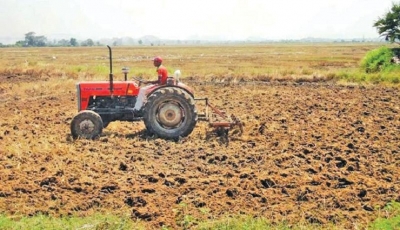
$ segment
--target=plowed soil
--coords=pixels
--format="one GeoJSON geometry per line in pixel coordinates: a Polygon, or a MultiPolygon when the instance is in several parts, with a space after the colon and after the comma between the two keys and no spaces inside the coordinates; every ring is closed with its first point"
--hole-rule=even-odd
{"type": "Polygon", "coordinates": [[[97,211],[110,212],[142,220],[151,228],[166,226],[181,228],[185,216],[191,216],[195,221],[202,221],[240,214],[265,217],[274,222],[286,221],[292,223],[303,221],[322,224],[336,223],[352,229],[354,223],[366,224],[382,214],[380,209],[393,200],[400,201],[400,120],[399,89],[385,87],[341,86],[332,84],[290,83],[249,84],[243,85],[195,85],[196,96],[206,96],[218,107],[238,116],[245,124],[242,137],[232,131],[228,143],[212,133],[206,122],[199,122],[191,135],[176,142],[153,138],[146,135],[142,122],[130,123],[119,122],[111,123],[98,140],[72,140],[69,129],[70,121],[76,113],[76,97],[73,83],[68,82],[62,90],[39,94],[38,83],[32,82],[32,88],[25,88],[25,94],[18,94],[19,88],[4,84],[17,84],[28,79],[14,80],[3,76],[1,92],[0,147],[0,210],[12,216],[32,215],[42,213],[55,216],[72,214],[87,215],[97,211]]]}

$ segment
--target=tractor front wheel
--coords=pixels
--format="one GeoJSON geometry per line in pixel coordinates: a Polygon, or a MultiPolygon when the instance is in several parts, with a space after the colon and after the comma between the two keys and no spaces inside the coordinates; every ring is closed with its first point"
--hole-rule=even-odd
{"type": "Polygon", "coordinates": [[[148,132],[156,135],[161,138],[168,139],[175,139],[187,136],[192,132],[197,122],[197,113],[193,97],[191,96],[184,90],[176,87],[166,87],[157,90],[151,94],[148,98],[144,108],[144,114],[143,119],[148,132]]]}
{"type": "Polygon", "coordinates": [[[71,128],[71,133],[74,139],[78,138],[93,139],[99,136],[102,132],[103,126],[103,122],[99,114],[96,113],[90,110],[84,110],[80,112],[72,119],[72,120],[70,128],[71,128]]]}

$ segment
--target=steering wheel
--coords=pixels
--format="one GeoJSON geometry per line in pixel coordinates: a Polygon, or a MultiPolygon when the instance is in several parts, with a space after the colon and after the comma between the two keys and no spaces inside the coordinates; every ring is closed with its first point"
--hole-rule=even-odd
{"type": "Polygon", "coordinates": [[[139,84],[138,85],[140,88],[142,81],[143,83],[143,80],[135,77],[132,78],[137,81],[138,81],[139,84]]]}

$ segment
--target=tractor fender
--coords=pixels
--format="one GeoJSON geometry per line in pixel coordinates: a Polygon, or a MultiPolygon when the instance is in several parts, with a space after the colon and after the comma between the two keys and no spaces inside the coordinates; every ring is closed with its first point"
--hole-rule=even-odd
{"type": "Polygon", "coordinates": [[[156,91],[162,88],[169,87],[174,87],[179,88],[183,90],[189,94],[193,99],[194,97],[194,92],[192,88],[180,82],[179,83],[172,85],[154,85],[154,87],[152,87],[148,88],[146,92],[146,96],[148,97],[156,91]]]}

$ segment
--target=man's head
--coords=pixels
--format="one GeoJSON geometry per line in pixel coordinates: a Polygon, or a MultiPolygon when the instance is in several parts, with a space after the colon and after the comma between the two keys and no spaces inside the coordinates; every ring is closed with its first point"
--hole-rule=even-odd
{"type": "Polygon", "coordinates": [[[154,56],[153,62],[154,66],[159,67],[162,63],[162,58],[158,56],[156,56],[155,58],[154,56]]]}

